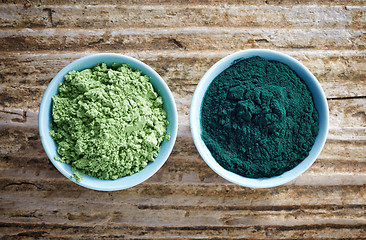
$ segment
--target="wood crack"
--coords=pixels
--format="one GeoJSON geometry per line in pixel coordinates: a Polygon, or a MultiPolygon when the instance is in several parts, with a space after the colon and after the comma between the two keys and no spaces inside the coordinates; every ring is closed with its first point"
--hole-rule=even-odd
{"type": "Polygon", "coordinates": [[[36,184],[35,183],[25,182],[22,182],[18,183],[9,183],[2,187],[2,190],[5,190],[7,187],[12,186],[16,186],[29,185],[34,186],[38,189],[41,190],[42,188],[36,184]]]}
{"type": "Polygon", "coordinates": [[[187,49],[182,45],[182,43],[175,39],[170,39],[169,42],[173,43],[175,45],[179,48],[183,49],[187,49]]]}
{"type": "Polygon", "coordinates": [[[34,231],[30,232],[23,232],[18,234],[17,236],[28,237],[37,238],[41,237],[45,237],[46,236],[44,235],[49,233],[45,231],[34,231]]]}
{"type": "Polygon", "coordinates": [[[165,210],[169,209],[180,210],[192,210],[193,208],[196,210],[202,210],[231,211],[235,211],[239,210],[244,211],[248,210],[253,211],[288,211],[309,210],[316,210],[325,209],[331,211],[346,209],[359,209],[364,210],[366,207],[366,205],[345,205],[341,206],[332,204],[333,205],[301,205],[279,206],[196,206],[194,207],[190,205],[160,205],[140,204],[137,209],[145,210],[143,209],[156,210],[165,210]]]}
{"type": "Polygon", "coordinates": [[[56,27],[58,25],[54,24],[53,17],[53,12],[56,12],[50,8],[44,8],[43,11],[47,11],[48,13],[48,20],[50,23],[52,27],[56,27]]]}
{"type": "Polygon", "coordinates": [[[17,116],[21,116],[21,118],[12,118],[11,120],[12,122],[25,123],[27,122],[27,111],[22,111],[22,113],[14,112],[12,111],[0,110],[0,113],[3,113],[17,116]]]}
{"type": "MultiPolygon", "coordinates": [[[[358,224],[354,225],[344,224],[314,224],[310,225],[297,225],[287,226],[269,225],[263,226],[259,225],[247,226],[206,226],[202,225],[198,226],[146,226],[130,225],[126,226],[122,225],[118,226],[109,226],[105,229],[122,229],[137,230],[142,229],[150,231],[153,230],[157,231],[172,230],[183,230],[181,231],[198,230],[200,231],[205,230],[212,230],[235,229],[239,230],[255,228],[259,230],[262,229],[269,229],[274,228],[280,231],[312,230],[335,229],[366,229],[366,224],[358,224]]],[[[18,223],[10,223],[0,222],[0,228],[14,227],[15,226],[25,229],[43,228],[58,229],[94,229],[94,226],[67,225],[53,224],[40,224],[18,223]]]]}
{"type": "Polygon", "coordinates": [[[335,100],[342,100],[357,99],[366,99],[366,96],[352,96],[348,97],[330,97],[326,99],[331,101],[335,100]]]}

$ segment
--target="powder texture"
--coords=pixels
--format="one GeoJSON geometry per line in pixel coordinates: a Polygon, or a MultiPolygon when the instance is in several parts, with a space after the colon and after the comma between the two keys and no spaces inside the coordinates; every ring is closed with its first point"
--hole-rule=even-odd
{"type": "Polygon", "coordinates": [[[59,85],[59,94],[53,97],[52,115],[53,119],[53,129],[50,134],[57,144],[57,151],[61,157],[61,161],[71,164],[73,168],[85,174],[103,179],[114,179],[135,173],[147,166],[148,162],[153,161],[158,154],[162,141],[169,138],[166,134],[167,121],[162,99],[156,92],[149,81],[149,77],[136,70],[131,69],[126,65],[115,65],[109,68],[104,63],[82,71],[71,71],[64,78],[64,82],[59,85]]]}
{"type": "Polygon", "coordinates": [[[82,178],[82,177],[79,172],[75,171],[77,172],[75,172],[69,177],[72,179],[74,179],[78,182],[80,182],[82,178]]]}
{"type": "Polygon", "coordinates": [[[202,104],[201,113],[202,138],[215,159],[221,166],[230,171],[249,178],[257,178],[277,176],[293,168],[306,158],[313,145],[318,132],[318,113],[315,107],[310,90],[291,68],[284,64],[276,61],[271,61],[258,57],[254,57],[237,62],[225,70],[214,79],[207,91],[202,104]]]}

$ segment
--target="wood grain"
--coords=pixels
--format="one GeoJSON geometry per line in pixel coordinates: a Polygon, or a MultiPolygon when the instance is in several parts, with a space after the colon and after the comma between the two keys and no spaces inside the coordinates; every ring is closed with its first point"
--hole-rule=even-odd
{"type": "Polygon", "coordinates": [[[364,6],[364,0],[333,0],[331,1],[313,0],[248,0],[244,2],[237,0],[227,0],[223,2],[220,0],[189,0],[191,1],[179,0],[174,1],[166,0],[146,0],[142,2],[137,0],[90,0],[39,0],[28,1],[18,0],[3,0],[0,4],[8,5],[9,4],[25,6],[27,2],[31,5],[29,7],[35,6],[40,7],[43,5],[79,5],[83,6],[94,5],[107,5],[105,4],[114,5],[149,5],[195,5],[200,4],[204,5],[217,4],[221,4],[225,3],[230,5],[241,4],[252,5],[256,6],[267,5],[281,5],[285,6],[302,5],[313,5],[334,6],[340,5],[359,6],[364,6]]]}
{"type": "Polygon", "coordinates": [[[121,28],[136,27],[177,27],[200,26],[210,27],[214,26],[237,27],[270,27],[274,25],[277,27],[286,27],[290,28],[294,27],[311,28],[315,27],[322,28],[331,28],[340,27],[348,29],[364,29],[366,21],[364,17],[365,6],[331,6],[313,5],[291,6],[263,5],[258,6],[252,5],[234,5],[228,6],[224,4],[219,5],[158,5],[146,5],[142,7],[133,5],[91,5],[87,6],[77,5],[44,5],[37,7],[27,9],[22,6],[15,5],[0,6],[0,14],[1,18],[0,27],[60,27],[105,28],[117,27],[121,28]]]}
{"type": "Polygon", "coordinates": [[[308,0],[258,0],[238,1],[206,0],[178,1],[162,0],[93,1],[57,0],[3,0],[0,4],[0,239],[242,239],[365,239],[366,233],[366,26],[366,9],[364,0],[340,0],[330,1],[308,0]],[[189,123],[189,107],[194,90],[203,74],[217,61],[233,52],[251,48],[267,48],[285,53],[299,60],[317,77],[328,99],[330,128],[327,141],[321,154],[311,168],[295,180],[282,186],[266,189],[250,189],[233,184],[220,177],[207,166],[196,149],[190,134],[189,123]],[[162,76],[172,91],[178,107],[179,123],[178,137],[173,152],[163,167],[152,177],[138,186],[118,192],[100,192],[87,189],[73,183],[58,172],[49,160],[42,147],[38,130],[38,110],[42,95],[51,79],[71,61],[90,54],[101,52],[122,53],[136,58],[148,64],[162,76]]]}
{"type": "MultiPolygon", "coordinates": [[[[14,54],[9,53],[0,57],[0,76],[2,80],[4,88],[0,90],[0,97],[5,107],[24,108],[37,111],[41,97],[47,85],[53,77],[59,71],[70,62],[89,53],[60,53],[56,52],[53,54],[49,53],[31,54],[27,53],[23,54],[18,53],[14,54]],[[14,63],[12,67],[7,67],[8,62],[14,63]]],[[[366,51],[342,51],[342,56],[338,55],[337,51],[307,51],[304,53],[301,51],[282,51],[302,61],[313,73],[320,81],[328,98],[357,97],[362,97],[366,96],[366,70],[363,68],[366,57],[366,51]]],[[[151,66],[164,78],[174,94],[183,100],[186,96],[190,99],[199,80],[203,75],[215,62],[233,52],[198,51],[189,53],[177,51],[162,52],[158,51],[134,52],[130,51],[126,55],[138,58],[151,66]]],[[[114,51],[120,53],[125,53],[125,51],[114,51]]]]}
{"type": "Polygon", "coordinates": [[[8,28],[0,30],[2,36],[0,40],[0,51],[33,51],[44,50],[71,51],[75,49],[82,51],[93,49],[100,51],[106,51],[125,50],[134,51],[135,49],[144,50],[179,50],[190,51],[209,50],[213,51],[218,50],[234,50],[242,48],[250,48],[254,47],[263,48],[285,49],[290,48],[294,49],[343,50],[365,50],[366,30],[338,29],[329,28],[327,29],[318,29],[314,28],[308,29],[282,29],[242,27],[238,28],[234,27],[183,27],[181,28],[160,28],[98,29],[92,30],[63,28],[53,29],[45,29],[41,28],[33,29],[22,28],[10,29],[8,28]],[[292,38],[295,34],[300,38],[292,38]],[[231,41],[226,41],[227,38],[231,38],[231,41]]]}

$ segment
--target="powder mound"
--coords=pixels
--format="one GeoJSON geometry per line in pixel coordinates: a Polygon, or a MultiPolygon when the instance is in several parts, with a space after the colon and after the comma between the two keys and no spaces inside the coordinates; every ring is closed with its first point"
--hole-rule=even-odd
{"type": "Polygon", "coordinates": [[[149,81],[149,77],[136,70],[131,69],[126,65],[115,65],[109,68],[104,63],[82,71],[71,71],[64,77],[64,82],[59,85],[59,94],[53,97],[52,115],[53,121],[53,129],[50,134],[57,144],[57,151],[61,157],[61,161],[71,164],[73,168],[85,174],[102,179],[115,179],[138,172],[157,156],[162,142],[166,137],[166,128],[169,123],[166,119],[166,113],[163,107],[162,98],[157,94],[149,81]]]}
{"type": "Polygon", "coordinates": [[[258,57],[253,57],[239,62],[229,67],[215,78],[209,87],[203,100],[201,112],[202,137],[213,156],[222,167],[243,176],[253,178],[270,177],[277,176],[293,168],[306,158],[314,143],[318,132],[318,114],[313,101],[311,93],[302,79],[298,77],[294,71],[285,64],[275,61],[271,61],[258,57]]]}

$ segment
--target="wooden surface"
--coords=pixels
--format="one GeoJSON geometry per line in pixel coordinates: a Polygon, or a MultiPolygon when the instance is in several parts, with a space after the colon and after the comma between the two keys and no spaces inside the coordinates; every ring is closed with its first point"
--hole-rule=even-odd
{"type": "Polygon", "coordinates": [[[362,0],[347,1],[293,0],[207,0],[177,1],[161,0],[94,1],[58,0],[43,1],[3,0],[0,5],[0,237],[4,239],[26,239],[49,238],[56,239],[123,238],[146,239],[293,239],[366,238],[366,20],[366,2],[362,0]],[[325,147],[315,164],[299,178],[283,186],[267,189],[250,189],[229,183],[213,172],[200,157],[193,143],[189,129],[189,106],[195,87],[202,76],[215,62],[231,53],[248,48],[265,48],[277,50],[295,57],[311,70],[320,82],[327,96],[330,113],[330,131],[325,147]],[[173,153],[158,173],[142,184],[127,190],[112,192],[98,192],[81,187],[62,176],[50,162],[43,150],[38,133],[37,116],[42,95],[53,76],[70,62],[83,56],[97,52],[122,53],[139,59],[153,67],[165,80],[174,94],[179,114],[179,132],[173,153]]]}

